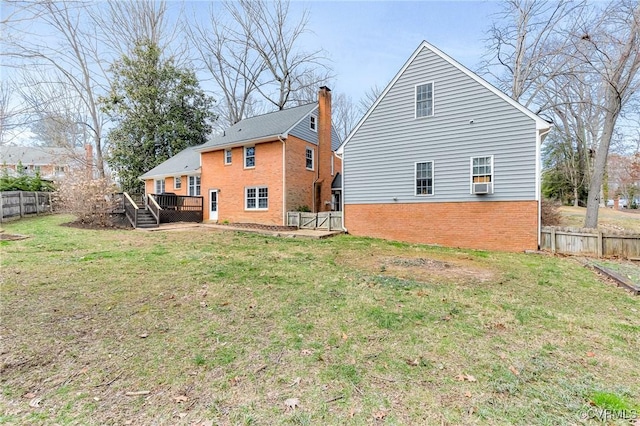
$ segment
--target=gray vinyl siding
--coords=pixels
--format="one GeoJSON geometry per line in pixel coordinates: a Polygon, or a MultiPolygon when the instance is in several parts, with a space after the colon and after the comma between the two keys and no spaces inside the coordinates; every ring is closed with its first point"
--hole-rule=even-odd
{"type": "Polygon", "coordinates": [[[536,183],[536,126],[534,120],[436,54],[424,48],[390,89],[381,101],[344,147],[344,204],[367,203],[534,200],[536,183]],[[493,156],[494,194],[480,196],[470,194],[470,158],[476,156],[493,156]],[[430,196],[415,196],[415,162],[434,161],[434,194],[430,196]],[[434,83],[434,116],[415,119],[415,85],[434,83]]]}
{"type": "MultiPolygon", "coordinates": [[[[318,145],[318,133],[311,130],[310,127],[310,119],[308,115],[289,132],[292,135],[301,139],[309,142],[313,144],[318,145]]],[[[332,150],[334,151],[340,147],[341,141],[333,125],[331,129],[332,130],[331,134],[332,140],[331,139],[332,150]]],[[[317,111],[315,111],[316,116],[317,118],[317,111]]]]}
{"type": "MultiPolygon", "coordinates": [[[[294,136],[311,143],[317,145],[318,143],[318,133],[311,130],[310,127],[310,114],[302,119],[297,125],[293,127],[289,133],[294,136]]],[[[315,111],[314,113],[317,119],[317,111],[315,111]]]]}

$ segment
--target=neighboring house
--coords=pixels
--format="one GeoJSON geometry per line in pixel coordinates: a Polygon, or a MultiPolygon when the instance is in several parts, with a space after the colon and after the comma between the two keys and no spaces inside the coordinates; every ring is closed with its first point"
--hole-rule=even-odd
{"type": "Polygon", "coordinates": [[[286,211],[306,208],[314,212],[339,209],[340,188],[336,187],[341,169],[341,159],[333,153],[341,143],[331,125],[331,90],[323,86],[319,91],[318,102],[245,119],[226,129],[222,135],[215,136],[205,144],[185,150],[141,176],[148,194],[172,192],[178,195],[200,195],[204,197],[204,221],[212,222],[221,221],[255,223],[271,225],[286,225],[286,211]]]}
{"type": "Polygon", "coordinates": [[[6,170],[9,175],[16,176],[21,173],[32,176],[35,176],[38,172],[43,180],[53,181],[62,178],[73,168],[86,167],[87,160],[92,158],[92,147],[88,145],[84,148],[73,148],[22,146],[0,146],[0,166],[3,172],[6,170]],[[21,166],[22,170],[17,169],[21,166]]]}
{"type": "Polygon", "coordinates": [[[346,139],[339,151],[343,154],[344,225],[350,234],[413,242],[472,248],[517,251],[538,248],[540,219],[540,145],[551,125],[510,98],[444,53],[424,41],[408,60],[346,139]]]}

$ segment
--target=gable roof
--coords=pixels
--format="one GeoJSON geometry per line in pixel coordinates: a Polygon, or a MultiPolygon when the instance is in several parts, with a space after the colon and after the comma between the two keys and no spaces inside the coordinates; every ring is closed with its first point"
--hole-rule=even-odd
{"type": "Polygon", "coordinates": [[[0,161],[9,165],[17,164],[20,162],[24,165],[67,165],[79,159],[84,159],[85,153],[83,148],[40,147],[30,146],[13,146],[7,145],[5,146],[0,146],[0,161]]]}
{"type": "Polygon", "coordinates": [[[201,168],[200,161],[200,153],[195,149],[202,147],[200,144],[199,146],[187,148],[147,172],[138,178],[142,180],[160,178],[167,176],[179,176],[200,173],[201,168]]]}
{"type": "Polygon", "coordinates": [[[547,130],[552,126],[547,121],[541,118],[519,103],[511,98],[491,84],[461,64],[451,57],[434,46],[424,40],[418,47],[407,61],[386,87],[366,113],[352,130],[337,151],[341,154],[344,147],[351,139],[394,85],[423,49],[427,49],[440,57],[480,84],[523,113],[536,122],[536,130],[542,131],[547,130]]]}
{"type": "Polygon", "coordinates": [[[319,107],[317,103],[309,104],[265,114],[241,120],[241,121],[226,129],[222,135],[217,135],[213,137],[206,143],[197,148],[197,152],[205,152],[220,149],[224,147],[241,145],[254,142],[255,143],[277,139],[279,137],[286,138],[289,131],[308,115],[319,107]]]}

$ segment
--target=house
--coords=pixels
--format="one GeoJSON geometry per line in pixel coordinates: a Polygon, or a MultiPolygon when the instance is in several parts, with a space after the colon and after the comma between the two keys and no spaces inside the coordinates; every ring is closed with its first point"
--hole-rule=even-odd
{"type": "Polygon", "coordinates": [[[344,228],[351,234],[412,242],[481,249],[517,251],[538,248],[540,220],[540,145],[550,128],[548,123],[427,42],[422,42],[346,139],[339,150],[343,155],[344,228]]]}
{"type": "Polygon", "coordinates": [[[216,222],[255,223],[269,225],[286,225],[286,211],[306,209],[316,212],[339,209],[340,188],[336,187],[341,169],[341,159],[334,153],[341,143],[331,123],[331,90],[323,86],[318,92],[318,102],[278,111],[242,120],[200,146],[188,148],[141,176],[147,194],[158,194],[170,192],[180,195],[202,196],[204,200],[203,218],[205,222],[216,222]]]}
{"type": "Polygon", "coordinates": [[[89,161],[93,162],[92,146],[88,145],[83,148],[46,147],[30,146],[16,146],[6,145],[0,147],[0,165],[3,173],[5,172],[12,176],[16,176],[20,173],[31,176],[35,176],[38,172],[43,180],[52,181],[62,179],[73,168],[85,168],[89,161]],[[22,167],[21,171],[18,167],[22,167]]]}

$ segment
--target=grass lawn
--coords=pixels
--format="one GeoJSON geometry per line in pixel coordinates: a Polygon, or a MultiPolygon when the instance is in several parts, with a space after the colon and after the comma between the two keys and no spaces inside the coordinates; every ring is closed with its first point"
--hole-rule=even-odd
{"type": "MultiPolygon", "coordinates": [[[[627,230],[631,232],[636,232],[640,233],[640,210],[617,210],[609,208],[601,208],[599,211],[599,226],[603,231],[612,230],[627,230]]],[[[565,226],[583,228],[586,212],[586,208],[569,206],[562,206],[558,209],[562,217],[562,225],[565,226]]]]}
{"type": "Polygon", "coordinates": [[[251,234],[201,229],[168,232],[94,231],[58,226],[72,219],[67,216],[47,216],[5,224],[5,232],[30,236],[20,241],[1,241],[0,424],[173,424],[196,425],[223,424],[299,425],[382,424],[548,425],[603,424],[596,416],[609,413],[609,424],[630,424],[618,418],[640,413],[640,298],[599,280],[595,273],[566,258],[437,248],[346,236],[323,240],[281,239],[251,234]]]}

